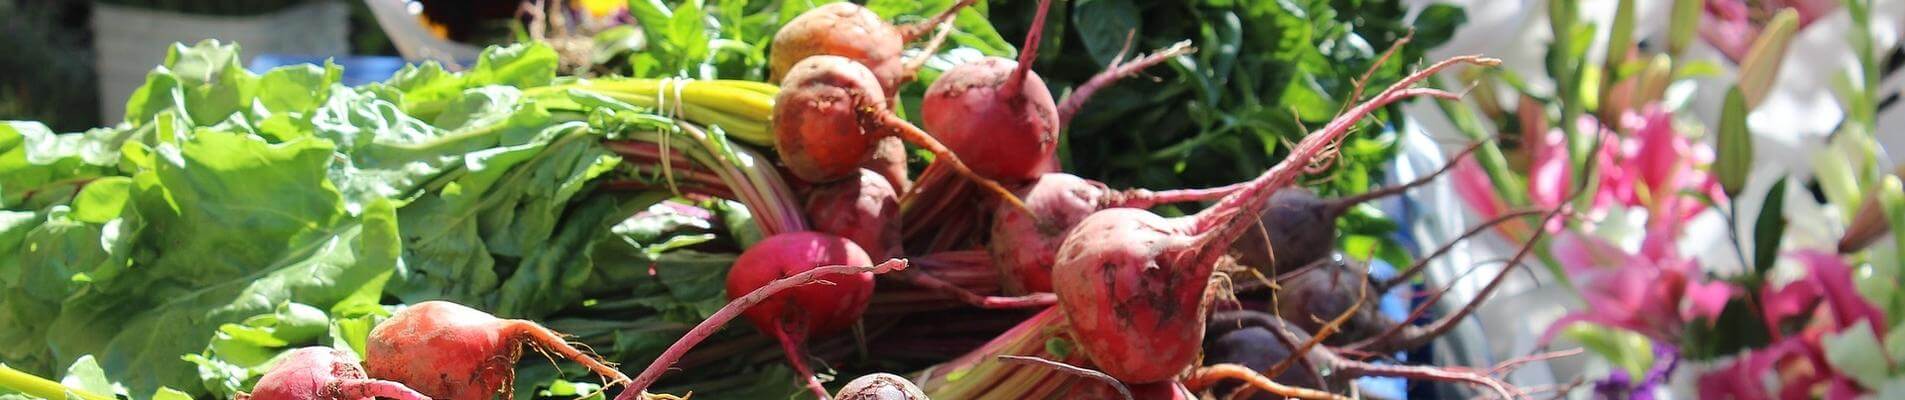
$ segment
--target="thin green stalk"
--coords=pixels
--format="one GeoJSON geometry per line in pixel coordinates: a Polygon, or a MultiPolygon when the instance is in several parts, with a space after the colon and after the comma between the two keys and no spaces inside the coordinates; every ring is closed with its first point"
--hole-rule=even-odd
{"type": "Polygon", "coordinates": [[[69,397],[76,397],[82,400],[115,400],[111,397],[83,391],[73,388],[66,387],[57,382],[10,368],[4,364],[0,364],[0,386],[17,391],[30,396],[48,399],[65,399],[69,397]]]}

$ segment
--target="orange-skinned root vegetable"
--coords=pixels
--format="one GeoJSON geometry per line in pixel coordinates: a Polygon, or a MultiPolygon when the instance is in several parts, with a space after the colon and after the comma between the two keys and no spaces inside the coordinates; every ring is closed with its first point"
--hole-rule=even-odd
{"type": "Polygon", "coordinates": [[[1364,193],[1331,199],[1321,199],[1308,189],[1294,188],[1279,191],[1270,198],[1259,216],[1260,224],[1251,227],[1244,237],[1232,244],[1232,253],[1240,264],[1274,274],[1292,270],[1326,258],[1335,246],[1336,234],[1336,220],[1353,207],[1376,199],[1397,195],[1429,183],[1446,172],[1480,146],[1479,141],[1452,157],[1441,169],[1403,184],[1372,190],[1364,193]]]}
{"type": "Polygon", "coordinates": [[[777,97],[773,120],[777,152],[790,171],[798,177],[809,182],[828,182],[852,176],[874,148],[878,138],[895,136],[934,152],[937,161],[945,161],[958,172],[992,191],[1013,204],[1022,206],[1018,199],[997,182],[974,173],[948,148],[910,123],[893,115],[888,109],[885,97],[867,68],[846,58],[821,54],[802,60],[789,72],[777,97]]]}
{"type": "Polygon", "coordinates": [[[237,399],[270,400],[354,400],[378,398],[401,400],[427,400],[431,398],[398,383],[369,378],[364,369],[346,353],[336,349],[321,347],[306,347],[293,350],[284,355],[266,374],[261,377],[250,393],[239,393],[237,399]]]}
{"type": "Polygon", "coordinates": [[[841,388],[834,397],[837,400],[930,400],[915,384],[899,376],[887,373],[876,373],[862,376],[851,381],[841,388]]]}
{"type": "Polygon", "coordinates": [[[994,209],[987,249],[1001,273],[1006,290],[1013,293],[1049,292],[1053,290],[1051,269],[1060,245],[1074,227],[1088,215],[1099,210],[1124,207],[1147,208],[1161,204],[1218,199],[1241,186],[1235,185],[1209,189],[1187,189],[1155,192],[1143,189],[1113,190],[1100,183],[1064,173],[1048,173],[1018,190],[1017,194],[1025,201],[1030,214],[1009,208],[994,209]]]}
{"type": "Polygon", "coordinates": [[[926,130],[955,153],[969,156],[967,163],[975,173],[990,178],[1011,181],[1029,180],[1044,172],[1042,168],[1056,153],[1060,125],[1057,107],[1043,80],[1030,70],[1031,63],[1035,59],[1050,0],[1041,0],[1018,60],[989,57],[957,66],[940,76],[927,90],[921,106],[922,123],[926,130]]]}
{"type": "MultiPolygon", "coordinates": [[[[803,345],[808,337],[840,332],[858,322],[873,293],[874,281],[871,271],[827,277],[829,284],[797,287],[784,294],[777,295],[747,310],[744,315],[757,329],[780,342],[791,365],[817,397],[826,398],[828,394],[807,364],[803,345]]],[[[817,232],[792,232],[771,236],[750,247],[737,258],[727,275],[726,292],[732,301],[780,279],[826,265],[869,265],[872,259],[857,245],[843,237],[817,232]]]]}
{"type": "MultiPolygon", "coordinates": [[[[855,277],[860,274],[879,274],[906,269],[907,261],[900,259],[891,259],[877,265],[863,266],[830,265],[811,268],[784,278],[776,279],[734,299],[689,331],[680,339],[665,350],[628,385],[626,389],[616,400],[630,400],[640,398],[645,395],[645,390],[653,384],[691,349],[709,337],[733,319],[747,313],[756,306],[771,301],[775,295],[788,290],[799,288],[824,280],[831,284],[835,279],[855,277]]],[[[821,397],[827,397],[823,392],[821,397]]]]}
{"type": "Polygon", "coordinates": [[[490,399],[501,393],[505,399],[512,394],[515,364],[522,354],[522,345],[528,344],[578,363],[615,383],[628,381],[626,376],[593,356],[568,344],[559,334],[531,321],[499,319],[487,313],[454,303],[439,301],[427,301],[407,307],[372,329],[366,345],[366,366],[370,377],[399,382],[435,399],[463,400],[490,399]]]}
{"type": "Polygon", "coordinates": [[[1118,208],[1096,211],[1078,224],[1060,246],[1053,273],[1055,292],[1081,349],[1100,370],[1127,383],[1150,383],[1171,379],[1192,366],[1197,358],[1205,327],[1203,319],[1211,273],[1229,245],[1245,233],[1259,210],[1277,190],[1289,186],[1373,110],[1411,96],[1431,96],[1454,100],[1460,96],[1435,89],[1413,89],[1409,86],[1446,67],[1460,63],[1495,65],[1497,60],[1466,55],[1441,62],[1406,77],[1365,103],[1357,105],[1299,143],[1282,162],[1209,208],[1188,217],[1165,218],[1143,210],[1118,208]]]}
{"type": "Polygon", "coordinates": [[[935,26],[949,19],[977,0],[962,0],[933,18],[904,26],[894,26],[864,6],[848,2],[830,3],[804,12],[788,22],[774,35],[769,54],[770,82],[781,82],[798,63],[807,58],[818,55],[831,55],[844,57],[866,66],[874,73],[885,95],[890,98],[904,82],[911,79],[913,74],[901,59],[904,44],[920,39],[935,26]]]}

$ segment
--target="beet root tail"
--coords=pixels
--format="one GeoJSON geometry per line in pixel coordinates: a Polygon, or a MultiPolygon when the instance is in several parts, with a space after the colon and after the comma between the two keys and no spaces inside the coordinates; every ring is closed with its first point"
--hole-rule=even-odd
{"type": "Polygon", "coordinates": [[[570,344],[558,333],[531,321],[521,320],[508,320],[503,323],[506,330],[514,331],[528,339],[537,347],[546,351],[553,351],[564,358],[582,365],[594,373],[610,380],[610,385],[625,383],[630,380],[627,376],[590,353],[577,348],[570,344]]]}
{"type": "Polygon", "coordinates": [[[351,399],[378,398],[400,400],[430,400],[431,398],[399,383],[389,381],[370,379],[350,379],[340,381],[337,388],[338,400],[351,399]]]}

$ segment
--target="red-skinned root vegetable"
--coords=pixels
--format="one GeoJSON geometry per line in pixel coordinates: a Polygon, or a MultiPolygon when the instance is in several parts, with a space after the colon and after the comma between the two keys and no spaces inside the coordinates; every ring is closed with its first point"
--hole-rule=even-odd
{"type": "Polygon", "coordinates": [[[814,186],[808,194],[804,208],[813,230],[845,238],[855,243],[873,259],[884,259],[901,254],[899,216],[900,210],[898,194],[888,181],[875,172],[861,169],[851,178],[814,186]]]}
{"type": "Polygon", "coordinates": [[[1451,169],[1458,162],[1478,148],[1482,142],[1478,142],[1452,157],[1443,167],[1432,173],[1403,184],[1369,191],[1365,193],[1323,200],[1307,189],[1293,188],[1279,191],[1271,197],[1259,216],[1261,222],[1241,239],[1232,244],[1232,253],[1239,263],[1272,274],[1278,274],[1326,258],[1335,246],[1337,219],[1352,208],[1366,202],[1403,193],[1408,190],[1428,184],[1451,169]]]}
{"type": "Polygon", "coordinates": [[[1016,209],[1000,208],[994,210],[987,249],[1002,274],[1003,282],[1008,293],[1028,293],[1049,292],[1053,290],[1051,271],[1060,245],[1075,226],[1088,215],[1099,210],[1124,207],[1145,208],[1167,203],[1214,200],[1236,190],[1240,185],[1206,189],[1187,189],[1155,192],[1143,189],[1113,190],[1100,183],[1064,173],[1048,173],[1016,191],[1032,213],[1023,213],[1016,209]]]}
{"type": "Polygon", "coordinates": [[[781,82],[796,64],[809,57],[820,55],[831,55],[844,57],[866,66],[875,74],[885,95],[890,98],[904,82],[911,79],[913,73],[900,58],[905,44],[916,40],[928,33],[935,26],[949,19],[977,0],[961,0],[950,8],[928,20],[902,26],[892,25],[864,6],[848,2],[830,3],[804,12],[784,25],[774,36],[769,53],[770,82],[781,82]]]}
{"type": "MultiPolygon", "coordinates": [[[[828,277],[829,285],[805,286],[791,289],[749,309],[744,314],[757,329],[780,342],[796,372],[821,399],[829,395],[806,364],[803,345],[808,337],[839,332],[857,323],[865,309],[874,289],[873,273],[863,272],[854,274],[828,277]]],[[[825,265],[868,265],[872,261],[859,246],[842,237],[818,232],[791,232],[768,237],[745,250],[730,269],[725,286],[730,299],[740,298],[779,279],[825,265]]]]}
{"type": "Polygon", "coordinates": [[[1209,208],[1189,217],[1165,218],[1143,210],[1116,208],[1095,212],[1076,225],[1060,247],[1053,272],[1055,292],[1082,350],[1100,370],[1127,383],[1148,383],[1169,380],[1193,366],[1204,334],[1204,312],[1209,302],[1206,293],[1214,267],[1227,248],[1250,227],[1259,208],[1279,189],[1290,186],[1371,111],[1407,97],[1424,95],[1451,99],[1460,97],[1445,91],[1407,87],[1440,70],[1458,63],[1493,65],[1499,61],[1467,55],[1444,61],[1404,78],[1365,103],[1359,104],[1298,144],[1282,162],[1209,208]]]}
{"type": "Polygon", "coordinates": [[[859,377],[849,382],[838,391],[834,398],[838,400],[930,400],[916,385],[902,377],[887,373],[876,373],[859,377]]]}
{"type": "MultiPolygon", "coordinates": [[[[732,300],[705,320],[698,324],[665,350],[655,360],[630,382],[626,390],[615,400],[629,400],[641,398],[647,389],[651,386],[692,348],[712,335],[733,319],[746,313],[756,306],[772,300],[774,296],[787,290],[799,288],[825,280],[830,283],[842,277],[852,277],[862,274],[881,274],[907,268],[906,260],[891,259],[877,265],[863,266],[830,265],[811,268],[784,278],[774,280],[732,300]]],[[[821,397],[827,397],[823,391],[821,397]]]]}
{"type": "Polygon", "coordinates": [[[848,59],[836,56],[820,55],[806,58],[794,66],[782,84],[783,89],[777,96],[773,120],[777,152],[792,174],[809,182],[828,182],[852,176],[873,149],[878,138],[894,136],[921,146],[936,155],[936,162],[944,161],[955,170],[1014,204],[1023,206],[1019,200],[995,181],[975,173],[951,150],[912,124],[893,115],[888,109],[885,97],[867,68],[848,59]]]}
{"type": "Polygon", "coordinates": [[[973,171],[984,177],[1009,181],[1030,180],[1043,171],[1041,167],[1056,154],[1060,125],[1057,107],[1043,80],[1030,70],[1031,64],[1035,58],[1050,0],[1041,0],[1018,60],[989,57],[957,66],[943,74],[928,88],[922,103],[922,126],[953,152],[971,156],[967,163],[973,171]]]}
{"type": "Polygon", "coordinates": [[[239,393],[237,399],[268,400],[353,400],[379,398],[401,400],[427,400],[431,398],[399,383],[369,378],[364,369],[348,354],[336,349],[321,347],[306,347],[289,351],[259,380],[250,393],[239,393]]]}
{"type": "MultiPolygon", "coordinates": [[[[806,206],[806,213],[816,231],[846,238],[865,250],[872,259],[885,259],[901,254],[898,195],[886,180],[871,171],[862,169],[857,178],[817,185],[809,194],[806,206]]],[[[1001,297],[983,296],[937,278],[918,269],[913,269],[887,275],[893,279],[941,293],[966,303],[983,308],[1028,308],[1048,306],[1055,303],[1055,297],[1049,294],[1021,297],[1001,297]]]]}
{"type": "Polygon", "coordinates": [[[866,161],[861,164],[862,168],[870,170],[887,180],[888,184],[898,192],[903,193],[911,188],[912,184],[907,163],[907,155],[903,141],[896,137],[887,137],[879,140],[866,161]]]}
{"type": "Polygon", "coordinates": [[[370,377],[402,383],[432,398],[455,400],[491,399],[500,393],[507,399],[512,394],[515,364],[522,354],[522,345],[527,344],[578,363],[613,383],[626,382],[628,378],[601,360],[568,344],[559,334],[531,321],[500,319],[481,311],[450,302],[426,301],[403,309],[373,329],[366,344],[366,366],[370,377]]]}

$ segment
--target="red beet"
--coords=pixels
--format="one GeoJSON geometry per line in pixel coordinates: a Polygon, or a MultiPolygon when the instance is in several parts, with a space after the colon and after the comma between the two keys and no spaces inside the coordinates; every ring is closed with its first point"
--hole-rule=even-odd
{"type": "Polygon", "coordinates": [[[1043,80],[1030,70],[1031,62],[1035,58],[1050,0],[1041,0],[1019,59],[1015,61],[996,57],[991,57],[957,66],[941,76],[929,87],[922,104],[922,120],[924,128],[955,153],[969,155],[968,165],[979,175],[995,179],[1015,181],[1036,178],[1056,152],[1060,125],[1057,107],[1043,80]]]}
{"type": "Polygon", "coordinates": [[[293,350],[284,355],[257,383],[250,394],[240,393],[237,399],[270,400],[368,400],[374,398],[405,400],[426,400],[430,398],[398,383],[369,378],[363,368],[348,354],[335,349],[322,347],[307,347],[293,350]]]}
{"type": "Polygon", "coordinates": [[[371,377],[399,382],[433,398],[458,400],[490,399],[500,394],[506,399],[512,394],[515,364],[522,354],[522,345],[528,344],[584,365],[590,370],[615,382],[626,382],[627,377],[601,361],[565,342],[559,334],[531,321],[499,319],[487,313],[450,302],[428,301],[405,308],[373,329],[366,346],[366,366],[371,377]]]}
{"type": "MultiPolygon", "coordinates": [[[[877,265],[863,266],[834,265],[814,267],[787,277],[771,281],[737,297],[731,295],[730,302],[691,329],[665,350],[629,384],[615,400],[630,400],[648,398],[646,389],[660,378],[661,374],[669,370],[691,349],[712,335],[733,319],[770,300],[782,292],[803,287],[821,280],[845,277],[850,281],[859,274],[879,274],[906,269],[906,260],[892,259],[877,265]]],[[[823,399],[829,396],[821,390],[817,394],[823,399]]],[[[812,388],[818,388],[818,383],[809,379],[812,388]]]]}
{"type": "MultiPolygon", "coordinates": [[[[810,336],[840,332],[858,322],[874,290],[873,273],[828,276],[826,280],[832,284],[800,286],[773,296],[742,314],[758,329],[781,342],[791,364],[810,389],[823,398],[828,396],[806,363],[802,343],[810,336]]],[[[771,236],[744,251],[731,268],[726,281],[727,294],[732,301],[776,281],[819,267],[833,265],[871,265],[867,254],[850,240],[829,234],[814,232],[793,232],[771,236]]]]}
{"type": "Polygon", "coordinates": [[[846,238],[865,250],[872,259],[884,259],[901,254],[900,243],[900,210],[898,194],[888,181],[872,171],[861,169],[857,179],[842,180],[815,186],[806,198],[805,214],[811,222],[813,230],[846,238]]]}
{"type": "Polygon", "coordinates": [[[1062,173],[1048,173],[1020,189],[1016,192],[1025,202],[1030,214],[1011,208],[994,209],[988,249],[996,266],[1001,269],[1006,290],[1016,293],[1052,292],[1051,271],[1059,246],[1074,226],[1090,214],[1098,210],[1121,207],[1147,208],[1160,204],[1216,199],[1236,189],[1236,185],[1210,189],[1196,189],[1156,192],[1140,189],[1115,191],[1100,183],[1062,173]]]}
{"type": "Polygon", "coordinates": [[[1494,64],[1493,60],[1476,57],[1461,57],[1437,64],[1403,79],[1371,100],[1353,108],[1298,144],[1284,161],[1198,215],[1169,219],[1142,210],[1119,208],[1097,211],[1080,222],[1061,244],[1053,272],[1055,292],[1078,340],[1079,347],[1103,372],[1129,383],[1160,382],[1181,374],[1195,363],[1204,334],[1204,312],[1209,303],[1206,293],[1214,267],[1229,245],[1245,233],[1253,219],[1238,216],[1254,216],[1274,192],[1290,185],[1368,113],[1400,99],[1420,95],[1457,99],[1457,95],[1433,89],[1410,89],[1406,87],[1454,63],[1494,64]]]}

